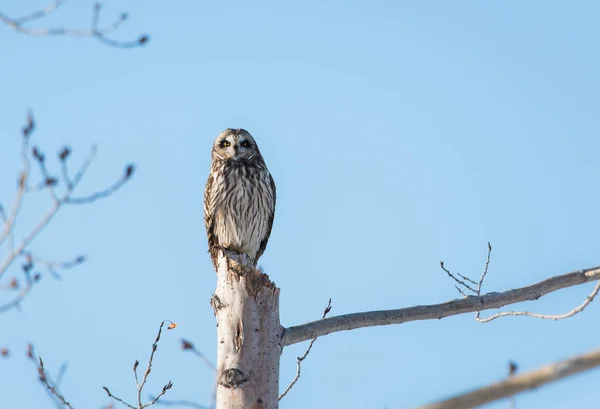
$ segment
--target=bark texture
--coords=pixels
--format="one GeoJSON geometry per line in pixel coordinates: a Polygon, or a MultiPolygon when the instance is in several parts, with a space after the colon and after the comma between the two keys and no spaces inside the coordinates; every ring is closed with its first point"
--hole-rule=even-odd
{"type": "Polygon", "coordinates": [[[220,250],[218,260],[217,287],[211,302],[216,316],[218,329],[217,364],[217,388],[216,409],[278,409],[279,375],[279,364],[282,347],[283,329],[280,324],[279,313],[279,290],[267,275],[253,268],[247,256],[228,252],[226,256],[220,250]]]}
{"type": "Polygon", "coordinates": [[[337,332],[366,327],[399,324],[411,321],[437,319],[467,313],[499,308],[508,305],[526,301],[534,301],[547,294],[561,289],[593,281],[600,280],[600,267],[591,268],[553,277],[532,285],[502,292],[494,292],[478,296],[470,296],[440,304],[417,306],[392,310],[373,311],[350,314],[328,318],[297,326],[286,328],[282,345],[287,346],[337,332]]]}

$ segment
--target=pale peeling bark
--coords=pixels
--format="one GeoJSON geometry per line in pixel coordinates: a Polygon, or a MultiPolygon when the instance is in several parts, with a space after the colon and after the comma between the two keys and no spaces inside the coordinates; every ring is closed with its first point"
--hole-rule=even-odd
{"type": "Polygon", "coordinates": [[[218,328],[216,409],[278,409],[279,375],[279,364],[282,347],[283,329],[280,324],[279,315],[279,289],[270,281],[268,276],[252,268],[247,256],[228,252],[228,259],[220,251],[218,263],[217,287],[211,303],[215,312],[218,328]]]}

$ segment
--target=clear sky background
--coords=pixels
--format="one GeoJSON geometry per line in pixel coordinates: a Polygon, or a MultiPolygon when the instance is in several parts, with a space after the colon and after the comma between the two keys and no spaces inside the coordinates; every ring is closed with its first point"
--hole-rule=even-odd
{"type": "MultiPolygon", "coordinates": [[[[555,275],[600,264],[598,179],[600,67],[598,49],[600,4],[592,1],[401,2],[393,1],[211,2],[107,1],[102,16],[107,23],[126,10],[131,18],[115,37],[127,40],[147,31],[152,39],[145,48],[117,50],[88,39],[27,37],[0,26],[0,203],[12,202],[19,163],[20,128],[30,107],[39,123],[33,141],[51,155],[65,143],[74,147],[73,161],[82,161],[92,144],[98,144],[98,157],[81,187],[82,194],[103,187],[118,178],[129,160],[139,166],[132,182],[111,198],[89,206],[66,208],[31,248],[43,257],[62,259],[85,253],[90,261],[63,274],[60,282],[46,276],[20,310],[0,315],[0,345],[10,348],[12,357],[0,361],[0,408],[52,408],[24,351],[31,341],[52,375],[68,361],[62,390],[76,408],[98,408],[108,403],[103,384],[122,397],[134,401],[135,391],[131,367],[136,358],[145,363],[161,319],[175,320],[180,327],[163,335],[147,390],[156,393],[169,378],[175,385],[166,398],[209,403],[214,377],[201,361],[180,350],[181,337],[190,340],[214,361],[217,330],[209,300],[215,287],[202,219],[203,189],[209,169],[211,142],[226,127],[244,127],[254,135],[277,184],[278,204],[272,236],[261,264],[281,289],[281,321],[287,327],[319,318],[330,296],[334,304],[331,315],[443,302],[460,297],[438,262],[469,276],[480,276],[489,240],[495,249],[484,291],[499,291],[530,284],[555,275]]],[[[472,315],[337,333],[319,339],[303,366],[301,380],[280,405],[284,408],[406,409],[505,378],[509,359],[516,361],[522,371],[598,347],[600,306],[596,301],[584,313],[558,323],[517,316],[479,325],[472,315]]],[[[589,407],[596,404],[600,372],[595,371],[519,396],[517,409],[589,407]]],[[[520,307],[544,313],[564,313],[583,301],[593,284],[556,293],[520,307]]],[[[73,0],[38,26],[61,25],[87,28],[93,2],[73,0]]],[[[17,230],[22,236],[51,203],[42,194],[29,197],[17,230]]],[[[281,363],[281,389],[295,376],[295,359],[307,345],[285,348],[281,363]]],[[[15,16],[44,5],[44,1],[7,1],[1,11],[15,16]]],[[[506,400],[487,408],[507,408],[506,400]]],[[[18,264],[8,274],[19,274],[18,264]]]]}

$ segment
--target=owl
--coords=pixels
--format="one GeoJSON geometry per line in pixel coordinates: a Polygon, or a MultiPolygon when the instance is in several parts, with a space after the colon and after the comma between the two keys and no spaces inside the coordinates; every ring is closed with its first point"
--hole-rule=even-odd
{"type": "Polygon", "coordinates": [[[216,139],[212,148],[212,163],[204,194],[204,218],[208,239],[208,249],[216,271],[219,248],[246,254],[251,260],[254,267],[265,250],[272,228],[276,202],[276,189],[274,181],[265,163],[254,138],[245,129],[226,129],[216,139]]]}

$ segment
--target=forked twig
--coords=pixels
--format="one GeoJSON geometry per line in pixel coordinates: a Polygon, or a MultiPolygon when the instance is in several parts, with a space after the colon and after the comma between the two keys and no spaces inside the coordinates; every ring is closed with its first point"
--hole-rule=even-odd
{"type": "Polygon", "coordinates": [[[165,320],[161,322],[155,341],[152,345],[152,351],[145,371],[140,382],[138,376],[137,369],[140,361],[136,360],[133,366],[134,378],[137,391],[137,407],[112,394],[109,389],[105,386],[102,387],[107,393],[109,397],[123,404],[132,409],[142,409],[156,404],[159,400],[168,390],[172,388],[173,384],[171,381],[164,385],[160,393],[149,403],[142,403],[141,395],[151,370],[155,352],[157,351],[158,343],[160,339],[165,321],[170,323],[167,329],[173,329],[177,326],[173,321],[165,320]]]}
{"type": "Polygon", "coordinates": [[[145,34],[139,36],[136,40],[126,41],[120,41],[109,38],[107,35],[117,30],[128,18],[127,14],[123,13],[112,23],[103,27],[99,27],[102,4],[98,2],[94,4],[92,12],[92,21],[89,29],[69,29],[62,27],[58,27],[43,29],[37,29],[26,27],[27,24],[45,17],[56,10],[68,0],[57,0],[49,5],[41,9],[20,17],[14,18],[9,17],[0,11],[0,21],[15,31],[23,34],[37,37],[44,36],[57,36],[86,37],[93,38],[106,45],[117,48],[131,48],[143,46],[149,41],[149,36],[145,34]]]}
{"type": "Polygon", "coordinates": [[[41,357],[35,358],[34,355],[34,348],[32,344],[28,344],[26,354],[27,358],[33,362],[37,369],[39,380],[46,388],[51,399],[60,407],[65,406],[70,409],[74,408],[59,391],[60,384],[66,370],[66,364],[61,365],[56,382],[53,381],[47,373],[43,361],[41,357]]]}
{"type": "Polygon", "coordinates": [[[73,409],[70,403],[66,401],[66,400],[62,394],[58,392],[57,387],[53,386],[46,373],[44,367],[43,361],[41,357],[39,357],[39,365],[38,370],[40,381],[44,383],[49,391],[64,405],[68,407],[69,409],[73,409]]]}
{"type": "MultiPolygon", "coordinates": [[[[583,311],[594,299],[600,291],[600,282],[598,282],[590,294],[586,298],[582,304],[563,314],[554,315],[534,313],[526,311],[508,311],[495,314],[487,318],[481,318],[480,311],[476,311],[476,321],[482,323],[486,323],[505,316],[528,316],[541,319],[559,320],[571,317],[583,311]]],[[[458,273],[459,276],[467,281],[476,285],[476,288],[473,288],[464,282],[456,278],[449,270],[444,267],[444,263],[440,262],[441,268],[455,281],[463,287],[455,286],[459,292],[464,297],[469,297],[463,290],[472,292],[474,296],[481,296],[482,286],[488,272],[491,258],[491,253],[492,247],[488,241],[488,250],[483,272],[477,282],[458,273]]]]}
{"type": "MultiPolygon", "coordinates": [[[[74,198],[73,194],[95,156],[96,148],[92,147],[90,155],[86,157],[83,163],[75,173],[73,180],[69,177],[67,163],[70,153],[70,148],[64,147],[57,156],[61,163],[62,175],[62,181],[50,174],[46,165],[46,156],[38,147],[29,145],[31,138],[36,126],[33,115],[29,112],[26,124],[22,130],[22,143],[20,151],[22,166],[18,179],[16,196],[9,212],[5,212],[4,207],[0,206],[0,247],[6,242],[8,247],[4,260],[0,260],[0,280],[17,259],[24,259],[23,270],[25,275],[26,285],[11,301],[0,304],[0,312],[13,308],[18,308],[23,300],[29,295],[33,287],[42,276],[39,272],[31,275],[33,268],[40,266],[44,268],[55,277],[60,277],[55,269],[68,269],[80,264],[85,261],[85,257],[80,256],[71,261],[61,262],[46,260],[31,252],[28,247],[49,224],[60,210],[67,204],[85,204],[109,196],[123,186],[132,176],[135,169],[133,165],[127,165],[123,175],[108,188],[81,198],[74,198]],[[14,232],[26,194],[45,189],[49,190],[52,203],[46,213],[27,235],[18,242],[15,242],[14,232]],[[42,179],[31,187],[30,181],[32,161],[38,165],[42,179]]],[[[18,288],[18,281],[14,277],[9,286],[0,286],[14,289],[18,288]]],[[[27,21],[36,17],[32,14],[27,21]]]]}

